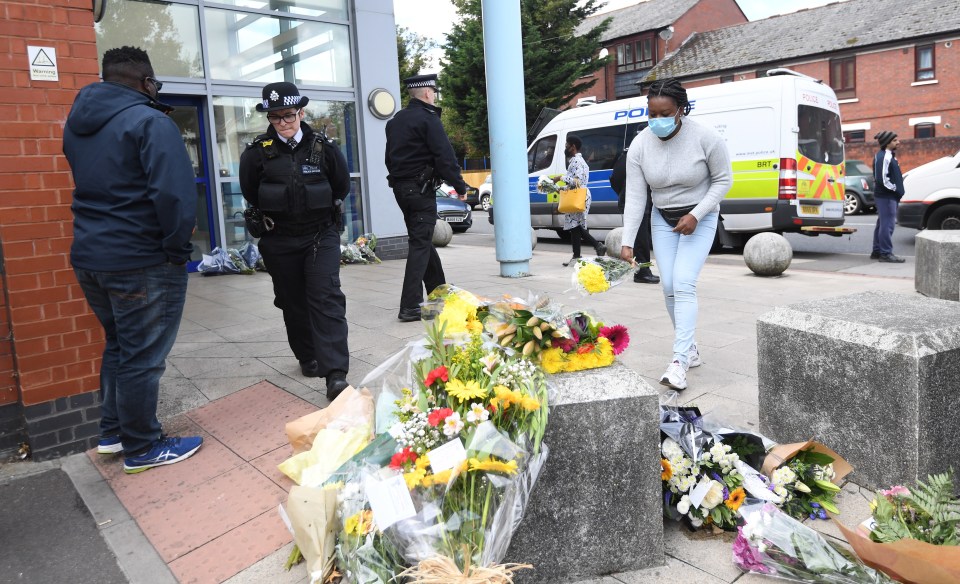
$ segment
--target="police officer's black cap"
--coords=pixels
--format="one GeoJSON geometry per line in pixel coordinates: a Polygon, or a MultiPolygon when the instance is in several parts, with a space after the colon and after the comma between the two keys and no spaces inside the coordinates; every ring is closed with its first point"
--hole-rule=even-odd
{"type": "Polygon", "coordinates": [[[422,75],[418,75],[410,77],[404,80],[404,84],[406,85],[407,89],[411,89],[423,87],[428,87],[437,88],[437,80],[438,78],[437,74],[426,74],[422,75]]]}
{"type": "Polygon", "coordinates": [[[262,91],[262,102],[256,105],[256,110],[260,112],[264,112],[294,108],[303,108],[309,101],[309,97],[301,96],[298,89],[293,83],[287,82],[277,82],[266,85],[262,91]]]}

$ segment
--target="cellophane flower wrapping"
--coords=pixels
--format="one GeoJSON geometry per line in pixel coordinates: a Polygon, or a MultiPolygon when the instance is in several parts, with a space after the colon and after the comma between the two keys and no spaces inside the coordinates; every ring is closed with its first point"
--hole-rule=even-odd
{"type": "Polygon", "coordinates": [[[840,584],[891,584],[895,582],[882,573],[865,565],[844,549],[827,541],[820,533],[792,518],[771,503],[748,503],[740,508],[744,523],[733,545],[733,561],[742,570],[794,582],[840,584]]]}
{"type": "Polygon", "coordinates": [[[635,264],[622,259],[604,256],[577,259],[573,266],[572,283],[574,287],[581,296],[586,296],[605,292],[632,277],[636,270],[642,267],[649,267],[652,263],[635,264]]]}
{"type": "Polygon", "coordinates": [[[377,240],[376,236],[370,233],[359,236],[353,243],[341,244],[341,264],[358,264],[381,263],[381,261],[374,252],[377,240]]]}
{"type": "Polygon", "coordinates": [[[621,354],[629,345],[630,337],[626,328],[621,325],[608,325],[590,314],[581,311],[577,311],[564,316],[565,324],[550,340],[550,346],[541,352],[541,365],[548,374],[571,372],[608,366],[614,362],[615,356],[621,354]]]}
{"type": "Polygon", "coordinates": [[[362,486],[364,477],[376,471],[377,467],[363,462],[358,462],[343,473],[340,478],[343,482],[337,498],[338,516],[339,520],[336,550],[337,564],[342,577],[341,584],[390,584],[398,573],[404,569],[403,559],[396,548],[384,535],[376,524],[369,500],[362,486]]]}
{"type": "Polygon", "coordinates": [[[827,512],[836,514],[840,512],[834,502],[836,496],[840,491],[839,483],[852,470],[851,466],[836,453],[824,445],[813,441],[801,443],[777,445],[768,452],[761,469],[769,478],[774,492],[778,497],[781,508],[788,514],[797,519],[807,518],[824,520],[828,518],[827,512]]]}
{"type": "MultiPolygon", "coordinates": [[[[391,358],[394,371],[377,374],[383,394],[395,397],[389,432],[398,445],[386,470],[402,476],[416,513],[386,527],[383,532],[409,565],[437,556],[453,559],[458,566],[490,566],[502,560],[548,452],[542,440],[546,425],[551,388],[537,362],[504,343],[497,342],[484,326],[458,326],[475,320],[472,301],[458,307],[464,298],[461,290],[446,290],[442,312],[454,304],[448,319],[438,317],[427,325],[427,340],[403,353],[412,363],[411,377],[403,379],[408,370],[391,358]],[[450,447],[454,441],[461,445],[463,454],[452,466],[439,467],[438,447],[450,447]],[[458,333],[446,335],[446,328],[452,324],[458,333]]],[[[525,319],[523,327],[532,332],[534,312],[547,310],[547,305],[520,303],[479,309],[479,318],[496,320],[499,326],[514,319],[525,319]]],[[[539,313],[549,320],[548,312],[539,313]]]]}

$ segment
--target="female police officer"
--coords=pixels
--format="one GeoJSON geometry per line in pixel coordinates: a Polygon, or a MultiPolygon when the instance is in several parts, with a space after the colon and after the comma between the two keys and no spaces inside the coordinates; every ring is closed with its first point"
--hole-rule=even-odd
{"type": "Polygon", "coordinates": [[[270,127],[247,147],[240,160],[240,185],[244,198],[262,213],[271,228],[262,234],[259,249],[273,281],[276,306],[282,310],[289,344],[300,363],[303,376],[326,377],[326,395],[331,401],[347,387],[346,374],[349,367],[345,297],[339,285],[341,205],[349,190],[349,174],[344,156],[332,142],[304,122],[304,107],[310,99],[300,96],[297,86],[288,82],[269,83],[262,91],[262,103],[256,105],[257,111],[266,112],[270,127]]]}

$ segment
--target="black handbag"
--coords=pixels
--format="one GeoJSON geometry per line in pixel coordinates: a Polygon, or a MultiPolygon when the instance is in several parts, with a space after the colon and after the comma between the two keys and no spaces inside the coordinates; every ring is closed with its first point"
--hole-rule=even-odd
{"type": "Polygon", "coordinates": [[[665,221],[672,227],[676,227],[680,219],[691,212],[697,205],[691,205],[683,207],[666,209],[656,208],[665,221]]]}
{"type": "Polygon", "coordinates": [[[264,215],[261,210],[255,207],[249,207],[244,210],[243,215],[247,229],[251,236],[255,238],[260,238],[267,232],[273,230],[274,224],[272,219],[264,215]]]}

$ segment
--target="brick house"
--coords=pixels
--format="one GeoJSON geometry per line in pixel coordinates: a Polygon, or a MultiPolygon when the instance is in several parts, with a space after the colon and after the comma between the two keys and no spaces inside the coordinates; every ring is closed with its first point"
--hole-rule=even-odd
{"type": "Polygon", "coordinates": [[[839,99],[848,159],[871,160],[877,146],[873,136],[881,130],[893,130],[903,141],[898,153],[904,171],[940,157],[955,154],[960,148],[960,102],[956,99],[960,86],[960,3],[935,0],[917,0],[907,3],[896,0],[849,0],[820,7],[709,31],[697,32],[685,38],[676,51],[647,71],[644,81],[665,77],[678,77],[688,88],[763,76],[769,68],[785,67],[831,84],[839,99]]]}
{"type": "Polygon", "coordinates": [[[636,82],[641,79],[672,50],[676,50],[681,41],[695,32],[747,22],[747,18],[734,0],[646,0],[635,5],[593,16],[587,19],[578,27],[577,31],[588,31],[610,18],[610,26],[601,36],[601,51],[606,50],[611,59],[605,67],[592,75],[598,80],[595,85],[572,101],[571,107],[581,99],[598,102],[613,100],[641,94],[636,82]]]}

